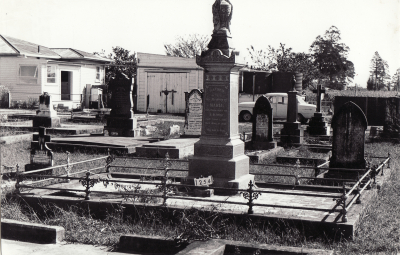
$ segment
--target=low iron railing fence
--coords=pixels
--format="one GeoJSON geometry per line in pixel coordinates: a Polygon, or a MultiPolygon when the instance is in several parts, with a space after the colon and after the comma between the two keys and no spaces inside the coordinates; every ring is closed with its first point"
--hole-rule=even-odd
{"type": "MultiPolygon", "coordinates": [[[[247,189],[242,189],[223,187],[214,187],[190,185],[174,182],[174,177],[168,174],[173,171],[182,172],[189,171],[186,169],[180,169],[170,168],[171,162],[167,154],[162,167],[150,168],[147,170],[160,171],[164,173],[159,175],[140,174],[141,178],[138,180],[121,180],[110,178],[109,174],[112,174],[111,169],[125,167],[120,165],[112,165],[115,159],[123,157],[115,157],[111,155],[106,156],[74,163],[68,163],[63,165],[36,170],[28,172],[21,172],[17,171],[16,177],[15,192],[20,195],[23,190],[40,189],[70,192],[85,192],[85,200],[90,200],[90,193],[99,193],[105,195],[121,195],[126,198],[132,197],[134,202],[136,198],[158,199],[162,200],[161,204],[166,205],[168,199],[187,200],[248,206],[247,214],[254,214],[253,207],[271,207],[285,209],[292,209],[318,211],[331,213],[336,212],[340,213],[342,222],[347,222],[347,213],[354,203],[361,203],[361,194],[366,189],[370,189],[372,185],[376,183],[376,176],[379,174],[383,175],[385,166],[390,167],[390,154],[386,157],[371,157],[369,158],[384,159],[375,166],[368,165],[365,169],[356,169],[330,168],[324,167],[328,162],[310,167],[297,165],[296,167],[301,168],[311,169],[317,172],[333,170],[337,172],[344,171],[362,174],[361,178],[353,179],[306,177],[293,175],[260,173],[250,173],[256,175],[271,175],[292,177],[294,180],[293,187],[300,186],[301,180],[306,179],[316,180],[321,179],[325,182],[341,182],[343,186],[335,188],[340,192],[337,196],[332,192],[308,193],[292,191],[284,191],[268,189],[262,189],[257,187],[257,182],[249,181],[247,189]],[[263,194],[280,194],[300,196],[322,197],[331,198],[337,203],[331,208],[322,208],[261,203],[256,203],[256,200],[263,194]],[[202,190],[207,189],[211,189],[229,194],[241,194],[248,202],[209,199],[177,195],[176,191],[180,189],[192,190],[197,189],[202,190]],[[83,186],[85,190],[60,187],[48,187],[43,184],[43,180],[56,179],[66,182],[73,180],[77,181],[83,186]],[[71,175],[68,170],[71,166],[82,164],[94,161],[105,161],[101,166],[79,171],[71,175]],[[91,190],[98,183],[102,183],[106,187],[111,184],[119,188],[118,192],[91,190]],[[154,185],[156,192],[141,193],[137,192],[144,185],[154,185]],[[47,174],[51,169],[64,167],[67,174],[57,175],[47,174]],[[41,180],[33,181],[29,184],[23,182],[29,178],[38,178],[41,180]],[[103,173],[108,175],[105,179],[99,175],[103,173]],[[125,185],[137,185],[135,186],[123,186],[125,185]],[[79,176],[79,174],[84,174],[84,176],[79,176]]],[[[137,167],[131,166],[130,169],[139,169],[144,167],[137,167]]],[[[264,164],[263,167],[269,167],[273,164],[264,164]]]]}

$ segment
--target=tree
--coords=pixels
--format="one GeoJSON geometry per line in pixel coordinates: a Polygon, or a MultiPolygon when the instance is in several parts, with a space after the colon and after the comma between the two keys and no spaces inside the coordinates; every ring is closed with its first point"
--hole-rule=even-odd
{"type": "Polygon", "coordinates": [[[374,88],[375,92],[377,90],[383,89],[384,87],[388,87],[388,90],[390,90],[390,83],[387,81],[390,79],[389,72],[389,67],[387,62],[381,58],[377,50],[374,54],[373,58],[371,59],[370,72],[371,75],[374,79],[375,84],[374,88]]]}
{"type": "Polygon", "coordinates": [[[393,88],[393,90],[400,91],[400,68],[398,69],[397,69],[396,73],[392,76],[391,83],[391,84],[393,88]]]}
{"type": "Polygon", "coordinates": [[[176,39],[176,40],[175,44],[164,44],[165,51],[168,56],[173,56],[187,58],[195,58],[196,56],[201,54],[201,52],[207,50],[207,46],[209,41],[209,37],[204,35],[192,34],[194,35],[189,35],[185,37],[179,36],[176,39]]]}
{"type": "Polygon", "coordinates": [[[314,65],[317,67],[321,76],[328,80],[327,86],[333,88],[341,88],[350,79],[354,78],[354,64],[347,59],[350,48],[343,43],[340,42],[341,38],[339,29],[332,25],[325,33],[323,36],[318,36],[309,48],[312,56],[314,65]]]}
{"type": "Polygon", "coordinates": [[[106,66],[105,71],[105,79],[107,84],[112,79],[116,77],[116,75],[120,73],[125,75],[129,78],[134,78],[136,75],[137,60],[136,59],[135,53],[131,54],[129,50],[124,49],[121,47],[117,46],[112,48],[113,53],[106,55],[104,50],[101,52],[96,52],[93,54],[108,58],[112,60],[112,64],[106,66]]]}
{"type": "Polygon", "coordinates": [[[256,69],[265,70],[279,71],[284,72],[299,72],[303,73],[303,89],[309,86],[312,80],[316,78],[316,69],[311,60],[311,55],[306,53],[298,53],[292,52],[292,48],[286,48],[285,44],[281,43],[280,44],[279,48],[276,49],[270,46],[269,45],[267,51],[259,50],[255,50],[253,46],[249,46],[248,51],[256,69]]]}
{"type": "Polygon", "coordinates": [[[367,90],[374,90],[375,86],[374,78],[370,76],[368,79],[367,84],[367,90]]]}

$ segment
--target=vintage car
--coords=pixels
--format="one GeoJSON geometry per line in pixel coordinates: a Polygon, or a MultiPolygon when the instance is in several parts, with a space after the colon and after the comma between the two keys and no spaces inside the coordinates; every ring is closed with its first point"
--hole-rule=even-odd
{"type": "MultiPolygon", "coordinates": [[[[273,111],[273,116],[274,120],[284,120],[287,118],[287,114],[288,94],[286,93],[268,93],[264,95],[270,100],[273,111]]],[[[308,119],[310,119],[313,115],[316,110],[316,106],[311,104],[306,103],[301,96],[297,96],[298,110],[298,116],[297,120],[302,123],[307,123],[308,119]]],[[[252,120],[253,112],[253,108],[256,102],[240,102],[239,105],[239,120],[244,122],[248,122],[252,120]]]]}

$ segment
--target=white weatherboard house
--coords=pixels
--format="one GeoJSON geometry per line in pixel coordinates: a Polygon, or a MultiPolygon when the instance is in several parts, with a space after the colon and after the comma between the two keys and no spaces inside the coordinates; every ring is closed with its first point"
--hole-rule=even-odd
{"type": "Polygon", "coordinates": [[[104,85],[105,64],[111,63],[109,59],[104,58],[79,50],[68,48],[50,48],[0,34],[0,85],[7,87],[10,91],[12,101],[28,101],[31,99],[38,99],[42,93],[47,92],[52,96],[52,103],[57,106],[62,105],[71,109],[84,107],[88,109],[90,101],[97,101],[100,91],[97,89],[91,89],[93,85],[104,85]]]}
{"type": "Polygon", "coordinates": [[[193,89],[203,89],[203,69],[197,65],[195,59],[184,58],[153,54],[137,53],[137,62],[136,91],[135,110],[139,112],[149,112],[172,113],[185,113],[185,92],[189,92],[193,89]]]}

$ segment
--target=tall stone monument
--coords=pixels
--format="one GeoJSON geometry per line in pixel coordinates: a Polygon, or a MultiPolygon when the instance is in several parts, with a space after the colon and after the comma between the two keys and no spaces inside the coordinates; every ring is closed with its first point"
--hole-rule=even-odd
{"type": "Polygon", "coordinates": [[[273,109],[269,100],[265,95],[258,98],[253,109],[253,113],[252,142],[253,148],[257,150],[267,150],[272,149],[277,147],[277,143],[273,141],[273,109]]]}
{"type": "Polygon", "coordinates": [[[137,119],[133,117],[133,105],[132,94],[133,86],[132,79],[130,79],[123,74],[118,74],[116,78],[110,81],[109,85],[109,89],[111,92],[111,98],[110,102],[111,110],[110,114],[107,119],[107,124],[103,129],[108,131],[109,135],[123,136],[127,137],[131,137],[135,136],[135,130],[137,127],[137,119]]]}
{"type": "Polygon", "coordinates": [[[295,89],[296,80],[294,75],[292,79],[292,84],[293,90],[288,92],[288,97],[287,116],[287,120],[284,124],[284,126],[281,130],[281,143],[289,145],[292,144],[299,144],[303,143],[303,139],[304,131],[301,126],[301,123],[297,121],[298,113],[297,92],[295,89]]]}
{"type": "Polygon", "coordinates": [[[52,99],[50,95],[46,92],[43,93],[43,94],[39,96],[39,111],[38,109],[37,114],[33,119],[33,127],[60,127],[60,119],[57,115],[57,113],[54,109],[52,103],[52,99]]]}
{"type": "MultiPolygon", "coordinates": [[[[361,108],[354,103],[350,101],[343,105],[337,113],[332,118],[333,137],[332,146],[332,156],[330,160],[329,168],[339,168],[360,169],[364,169],[366,166],[364,155],[365,135],[365,131],[368,125],[366,117],[361,108]]],[[[329,170],[325,177],[352,179],[357,178],[357,173],[351,172],[346,173],[341,171],[329,170]]]]}
{"type": "MultiPolygon", "coordinates": [[[[189,173],[185,183],[194,185],[194,178],[198,178],[201,176],[213,176],[214,182],[213,187],[247,188],[250,180],[254,180],[254,176],[249,174],[249,159],[244,153],[244,144],[240,139],[238,131],[238,85],[239,69],[245,66],[237,61],[239,53],[234,51],[230,46],[230,23],[232,15],[232,5],[229,0],[216,0],[212,7],[214,30],[207,51],[203,51],[201,55],[196,57],[196,61],[198,65],[204,68],[204,85],[202,127],[200,140],[194,146],[194,156],[189,159],[189,173]]],[[[216,194],[220,191],[215,190],[216,194]]]]}
{"type": "Polygon", "coordinates": [[[313,116],[310,120],[309,125],[307,128],[309,135],[313,136],[321,136],[330,135],[330,128],[324,118],[321,112],[321,106],[322,94],[326,92],[325,91],[322,87],[321,85],[317,85],[317,89],[312,91],[317,94],[317,107],[316,111],[313,116]]]}

